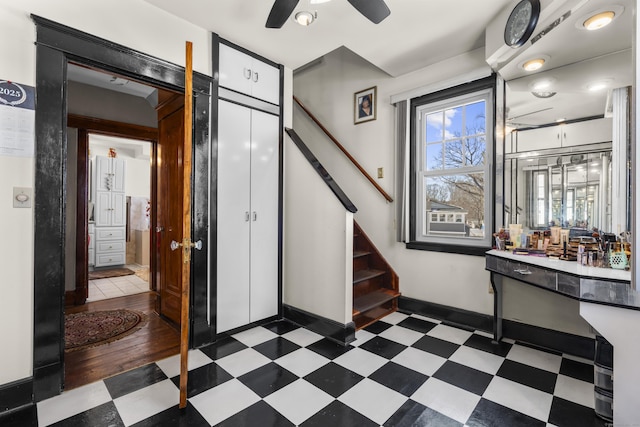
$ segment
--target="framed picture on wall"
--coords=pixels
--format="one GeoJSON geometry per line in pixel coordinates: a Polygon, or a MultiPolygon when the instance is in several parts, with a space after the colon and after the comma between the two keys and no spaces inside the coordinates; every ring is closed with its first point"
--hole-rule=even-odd
{"type": "Polygon", "coordinates": [[[376,86],[354,93],[354,124],[358,124],[376,119],[377,107],[376,109],[377,95],[377,88],[376,86]]]}

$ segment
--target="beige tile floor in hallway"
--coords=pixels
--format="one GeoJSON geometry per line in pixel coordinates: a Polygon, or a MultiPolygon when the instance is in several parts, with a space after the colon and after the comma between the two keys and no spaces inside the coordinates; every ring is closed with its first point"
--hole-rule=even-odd
{"type": "Polygon", "coordinates": [[[148,278],[148,274],[143,274],[148,271],[148,267],[135,264],[129,264],[125,266],[137,273],[132,275],[92,280],[89,281],[88,297],[87,301],[91,302],[106,299],[124,296],[149,291],[149,283],[143,278],[148,278]]]}

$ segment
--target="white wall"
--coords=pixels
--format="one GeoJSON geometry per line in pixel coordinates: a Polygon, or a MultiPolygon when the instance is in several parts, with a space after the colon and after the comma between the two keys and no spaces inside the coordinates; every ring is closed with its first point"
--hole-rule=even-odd
{"type": "MultiPolygon", "coordinates": [[[[294,74],[294,93],[346,148],[374,178],[378,167],[384,167],[384,178],[376,180],[396,200],[394,177],[395,173],[394,108],[389,101],[392,96],[422,88],[425,93],[463,82],[467,76],[489,74],[482,49],[471,52],[397,78],[392,78],[343,47],[327,55],[320,63],[294,74]],[[375,121],[353,125],[353,93],[377,85],[377,117],[375,121]]],[[[483,257],[432,252],[406,249],[404,244],[395,242],[395,203],[386,203],[384,199],[316,126],[296,107],[294,111],[294,128],[359,209],[354,217],[399,275],[400,290],[404,296],[489,315],[493,315],[493,296],[489,293],[490,281],[483,257]]],[[[506,285],[505,300],[505,318],[531,324],[586,336],[591,334],[586,322],[578,315],[577,306],[567,299],[543,292],[536,292],[517,285],[506,285]],[[558,309],[547,309],[542,316],[536,307],[553,307],[558,309]]]]}
{"type": "Polygon", "coordinates": [[[285,214],[283,302],[296,308],[345,324],[352,321],[353,245],[353,214],[347,211],[291,140],[285,136],[285,214]]]}
{"type": "MultiPolygon", "coordinates": [[[[193,41],[193,65],[194,70],[211,76],[210,33],[162,11],[141,0],[114,0],[107,2],[90,2],[82,0],[60,0],[55,2],[46,0],[0,0],[0,50],[5,58],[12,59],[0,61],[0,78],[35,86],[35,26],[30,17],[32,13],[166,60],[181,65],[185,62],[185,40],[193,41]]],[[[0,268],[2,272],[0,287],[3,296],[0,300],[0,334],[3,340],[2,363],[0,367],[0,385],[30,376],[32,372],[33,306],[33,209],[13,209],[11,203],[13,187],[34,187],[34,158],[0,157],[0,214],[3,224],[8,224],[3,233],[3,238],[13,243],[0,247],[0,268]]]]}
{"type": "Polygon", "coordinates": [[[126,94],[71,81],[68,84],[68,94],[67,101],[69,114],[75,114],[94,118],[98,118],[156,128],[157,126],[157,111],[146,100],[140,97],[126,94]]]}

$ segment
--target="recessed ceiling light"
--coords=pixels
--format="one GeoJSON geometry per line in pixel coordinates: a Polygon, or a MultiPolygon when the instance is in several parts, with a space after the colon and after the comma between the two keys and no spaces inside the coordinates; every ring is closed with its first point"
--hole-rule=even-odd
{"type": "Polygon", "coordinates": [[[600,29],[604,27],[612,22],[615,16],[615,12],[611,11],[605,11],[596,14],[590,17],[586,20],[583,23],[584,28],[591,31],[600,29]]]}
{"type": "Polygon", "coordinates": [[[597,9],[593,9],[578,16],[575,21],[575,27],[580,30],[591,31],[600,29],[621,17],[625,11],[625,7],[619,4],[613,4],[614,0],[605,2],[608,4],[597,9]]]}
{"type": "Polygon", "coordinates": [[[545,59],[541,58],[537,58],[525,62],[522,66],[522,67],[525,71],[529,71],[529,72],[538,70],[539,69],[545,64],[545,59]]]}
{"type": "Polygon", "coordinates": [[[302,11],[295,14],[295,21],[299,24],[305,26],[307,26],[314,22],[317,17],[317,14],[306,11],[302,11]]]}

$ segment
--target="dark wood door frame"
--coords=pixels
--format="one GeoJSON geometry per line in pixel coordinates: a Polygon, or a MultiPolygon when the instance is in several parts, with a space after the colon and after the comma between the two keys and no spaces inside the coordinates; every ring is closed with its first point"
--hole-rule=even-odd
{"type": "MultiPolygon", "coordinates": [[[[35,113],[34,254],[33,400],[37,402],[56,395],[62,391],[64,382],[64,320],[65,256],[64,252],[65,230],[65,203],[66,195],[65,166],[67,154],[66,115],[67,107],[67,63],[72,62],[107,71],[153,86],[179,92],[184,91],[184,67],[151,56],[37,16],[32,15],[36,28],[36,96],[38,100],[35,113]]],[[[209,154],[210,116],[210,96],[217,98],[217,81],[206,75],[194,72],[194,113],[193,138],[194,166],[193,235],[203,240],[203,250],[195,252],[193,258],[191,325],[191,348],[212,342],[216,332],[209,323],[208,312],[215,310],[215,299],[201,298],[208,294],[207,283],[208,265],[209,165],[211,161],[209,154]]]]}
{"type": "MultiPolygon", "coordinates": [[[[78,129],[77,174],[76,233],[76,270],[75,280],[76,286],[74,290],[65,292],[65,305],[80,305],[85,303],[88,296],[88,192],[89,173],[88,162],[89,134],[96,134],[147,141],[152,144],[151,157],[151,180],[150,197],[152,206],[154,206],[156,194],[155,170],[157,163],[154,156],[157,142],[157,129],[149,127],[101,119],[69,114],[67,121],[67,127],[78,129]]],[[[150,274],[151,284],[151,289],[156,290],[155,275],[150,274]]],[[[155,271],[155,257],[150,258],[150,272],[155,271]]],[[[152,210],[151,229],[155,229],[155,210],[152,210]]],[[[156,234],[151,233],[152,241],[156,234]]]]}

